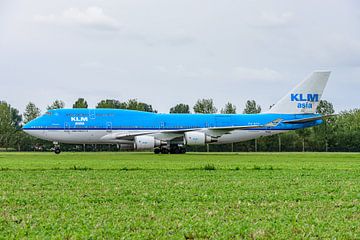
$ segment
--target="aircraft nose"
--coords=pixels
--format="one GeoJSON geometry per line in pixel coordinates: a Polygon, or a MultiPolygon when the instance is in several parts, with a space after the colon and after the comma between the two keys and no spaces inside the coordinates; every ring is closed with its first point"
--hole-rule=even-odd
{"type": "Polygon", "coordinates": [[[26,124],[22,126],[22,130],[25,131],[29,128],[30,125],[28,124],[30,123],[26,123],[26,124]]]}
{"type": "Polygon", "coordinates": [[[26,133],[32,135],[31,133],[31,129],[34,124],[35,119],[29,122],[24,125],[23,124],[22,130],[26,133]]]}
{"type": "Polygon", "coordinates": [[[25,123],[27,124],[23,125],[22,129],[24,132],[29,134],[30,130],[29,132],[30,124],[29,123],[25,123]]]}

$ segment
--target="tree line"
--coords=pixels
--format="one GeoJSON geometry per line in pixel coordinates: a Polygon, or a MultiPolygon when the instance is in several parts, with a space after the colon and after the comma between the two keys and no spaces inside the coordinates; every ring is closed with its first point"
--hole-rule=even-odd
{"type": "MultiPolygon", "coordinates": [[[[280,151],[342,151],[346,152],[351,151],[360,152],[360,109],[353,109],[351,110],[342,111],[336,116],[327,118],[322,125],[310,128],[291,131],[281,134],[233,144],[212,145],[208,146],[197,146],[189,147],[188,151],[269,151],[273,152],[280,151]]],[[[47,150],[52,147],[52,143],[32,137],[20,130],[23,125],[41,115],[41,110],[32,102],[28,103],[23,114],[6,102],[0,100],[0,150],[24,151],[43,150],[47,150]]],[[[123,102],[113,99],[105,99],[97,103],[96,108],[126,109],[150,112],[158,112],[149,104],[133,99],[123,102]]],[[[210,114],[219,112],[223,114],[236,114],[237,110],[235,105],[229,102],[219,111],[215,106],[213,99],[199,99],[195,104],[192,109],[194,113],[210,114]]],[[[325,115],[332,115],[335,111],[332,104],[325,100],[321,100],[316,112],[325,115]]],[[[255,100],[248,100],[242,113],[249,114],[261,113],[262,109],[261,106],[257,104],[255,100]]],[[[174,114],[178,113],[187,114],[191,113],[191,109],[188,104],[180,103],[170,108],[169,112],[174,114]]],[[[89,148],[86,150],[94,150],[94,146],[89,146],[71,145],[63,144],[61,148],[65,150],[78,151],[85,150],[84,147],[89,148]]],[[[47,106],[47,110],[65,108],[65,102],[56,99],[53,103],[47,106]]],[[[88,108],[88,102],[83,98],[78,98],[71,107],[75,108],[88,108]]],[[[115,145],[107,145],[105,146],[96,146],[98,150],[119,150],[115,145]]]]}

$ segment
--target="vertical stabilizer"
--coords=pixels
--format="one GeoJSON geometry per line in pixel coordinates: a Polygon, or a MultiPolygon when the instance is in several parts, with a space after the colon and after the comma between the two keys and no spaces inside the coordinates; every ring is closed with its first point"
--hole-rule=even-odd
{"type": "Polygon", "coordinates": [[[322,96],[323,91],[327,83],[331,71],[316,71],[304,80],[277,102],[268,112],[271,113],[296,114],[307,113],[315,113],[320,100],[322,96]]]}

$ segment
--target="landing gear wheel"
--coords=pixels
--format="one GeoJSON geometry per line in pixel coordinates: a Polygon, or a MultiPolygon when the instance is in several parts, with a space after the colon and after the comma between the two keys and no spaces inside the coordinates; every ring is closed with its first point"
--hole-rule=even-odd
{"type": "Polygon", "coordinates": [[[170,154],[182,154],[186,153],[186,149],[182,146],[176,145],[172,145],[174,146],[171,146],[170,150],[170,154]]]}
{"type": "Polygon", "coordinates": [[[175,154],[179,154],[180,153],[180,149],[178,147],[174,149],[173,152],[175,154]]]}
{"type": "Polygon", "coordinates": [[[154,151],[155,154],[160,154],[161,150],[160,148],[155,148],[154,151]]]}
{"type": "Polygon", "coordinates": [[[60,154],[61,152],[60,148],[58,147],[54,149],[54,153],[56,154],[60,154]]]}
{"type": "Polygon", "coordinates": [[[169,152],[170,151],[166,148],[162,148],[161,151],[162,154],[168,154],[169,152]]]}
{"type": "Polygon", "coordinates": [[[184,148],[180,148],[180,154],[185,154],[186,153],[186,149],[184,148]]]}

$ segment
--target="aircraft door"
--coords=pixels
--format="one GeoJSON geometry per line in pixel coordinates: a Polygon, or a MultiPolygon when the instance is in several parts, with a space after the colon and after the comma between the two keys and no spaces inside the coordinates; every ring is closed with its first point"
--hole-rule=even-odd
{"type": "Polygon", "coordinates": [[[93,118],[94,120],[96,116],[95,113],[95,109],[89,109],[89,118],[93,120],[93,118]]]}
{"type": "Polygon", "coordinates": [[[107,122],[106,125],[106,131],[108,132],[112,132],[112,122],[107,122]]]}
{"type": "Polygon", "coordinates": [[[65,122],[64,125],[64,131],[66,132],[70,132],[70,126],[68,122],[65,122]]]}

